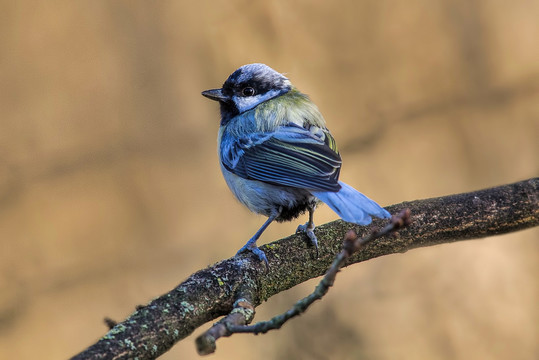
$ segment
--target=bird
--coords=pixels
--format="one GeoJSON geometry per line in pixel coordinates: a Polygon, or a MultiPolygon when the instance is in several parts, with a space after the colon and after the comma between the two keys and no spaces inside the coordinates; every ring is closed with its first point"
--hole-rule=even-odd
{"type": "Polygon", "coordinates": [[[237,253],[251,252],[268,266],[266,254],[255,243],[272,222],[291,221],[307,211],[309,215],[307,223],[298,226],[298,233],[304,233],[318,252],[318,242],[314,232],[313,214],[318,204],[325,203],[344,221],[361,225],[370,225],[373,216],[384,219],[391,216],[388,211],[349,185],[339,180],[342,161],[335,140],[327,128],[325,121],[317,106],[304,94],[295,87],[286,76],[262,63],[254,63],[241,66],[228,77],[221,88],[203,91],[201,95],[219,103],[221,119],[218,134],[218,153],[221,171],[229,188],[236,198],[252,212],[263,215],[268,218],[260,228],[237,253]]]}

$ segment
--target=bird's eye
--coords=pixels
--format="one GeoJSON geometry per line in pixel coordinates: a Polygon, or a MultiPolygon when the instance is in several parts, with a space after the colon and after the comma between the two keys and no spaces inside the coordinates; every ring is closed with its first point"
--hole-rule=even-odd
{"type": "Polygon", "coordinates": [[[242,94],[245,96],[252,96],[256,93],[255,92],[254,88],[250,87],[245,87],[244,89],[243,87],[242,94]]]}

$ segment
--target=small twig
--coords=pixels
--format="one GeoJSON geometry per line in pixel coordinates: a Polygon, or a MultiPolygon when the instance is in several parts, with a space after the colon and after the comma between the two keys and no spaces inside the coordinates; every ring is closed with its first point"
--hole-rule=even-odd
{"type": "Polygon", "coordinates": [[[250,301],[244,298],[239,298],[234,304],[233,310],[226,316],[215,324],[203,334],[196,338],[196,342],[197,350],[200,355],[205,355],[213,353],[216,349],[216,340],[223,336],[227,337],[232,334],[229,329],[230,324],[241,326],[250,323],[254,317],[255,312],[255,308],[250,301]]]}
{"type": "Polygon", "coordinates": [[[118,323],[114,320],[108,317],[105,317],[103,320],[105,324],[108,328],[109,330],[115,327],[118,323]]]}
{"type": "Polygon", "coordinates": [[[403,210],[397,215],[392,217],[389,223],[381,230],[375,230],[365,237],[359,239],[355,231],[351,230],[346,233],[344,240],[342,251],[338,253],[331,266],[315,289],[311,294],[295,303],[292,308],[282,314],[278,315],[267,321],[259,322],[253,325],[248,325],[254,316],[254,307],[247,299],[240,299],[234,304],[234,308],[231,313],[215,324],[207,331],[196,339],[197,352],[202,355],[213,353],[216,348],[216,340],[221,337],[226,337],[236,333],[252,333],[257,334],[279,329],[290,319],[303,313],[313,303],[323,297],[334,283],[337,273],[344,265],[347,259],[362,247],[376,239],[401,229],[407,226],[411,223],[411,213],[408,208],[403,210]]]}

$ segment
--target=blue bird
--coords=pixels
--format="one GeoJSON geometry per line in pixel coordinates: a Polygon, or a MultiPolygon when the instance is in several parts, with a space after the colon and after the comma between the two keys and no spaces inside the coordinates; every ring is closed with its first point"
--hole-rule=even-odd
{"type": "Polygon", "coordinates": [[[373,216],[381,218],[390,218],[389,212],[350,186],[338,180],[342,162],[334,139],[326,127],[324,119],[316,106],[308,97],[293,86],[288,78],[264,64],[249,64],[241,67],[231,74],[221,88],[203,91],[202,95],[220,103],[221,120],[218,136],[218,153],[222,172],[228,186],[238,200],[253,212],[267,216],[267,220],[255,234],[237,253],[250,251],[268,265],[265,253],[255,243],[272,221],[290,221],[308,210],[309,218],[307,224],[298,226],[298,232],[304,232],[318,251],[317,239],[314,233],[313,213],[318,203],[323,201],[345,221],[361,225],[370,225],[373,216]]]}

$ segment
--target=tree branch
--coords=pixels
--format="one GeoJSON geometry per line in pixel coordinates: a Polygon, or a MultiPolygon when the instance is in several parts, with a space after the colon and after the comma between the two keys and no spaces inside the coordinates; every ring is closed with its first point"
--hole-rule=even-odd
{"type": "MultiPolygon", "coordinates": [[[[269,269],[248,254],[222,261],[192,275],[172,291],[157,298],[145,306],[139,308],[125,320],[117,325],[92,346],[77,355],[72,359],[154,359],[171,348],[173,344],[189,335],[198,327],[209,321],[230,313],[241,299],[246,299],[248,303],[258,306],[266,299],[307,280],[324,274],[341,248],[342,239],[347,231],[351,229],[364,237],[370,229],[338,220],[318,227],[316,233],[319,241],[320,257],[315,257],[316,252],[301,235],[293,235],[262,247],[269,259],[269,269]]],[[[387,207],[390,212],[395,213],[408,207],[412,214],[412,224],[400,232],[398,237],[381,239],[364,247],[357,253],[348,259],[346,265],[389,254],[406,252],[410,249],[507,233],[539,225],[539,177],[516,183],[474,192],[403,203],[387,207]]],[[[380,226],[385,223],[378,219],[373,226],[380,226]]],[[[248,322],[253,317],[246,316],[248,322]]]]}

